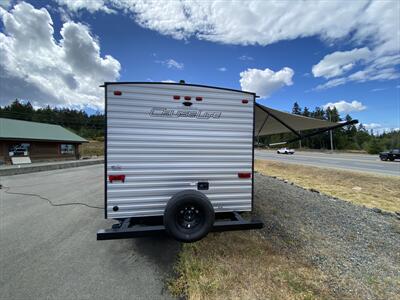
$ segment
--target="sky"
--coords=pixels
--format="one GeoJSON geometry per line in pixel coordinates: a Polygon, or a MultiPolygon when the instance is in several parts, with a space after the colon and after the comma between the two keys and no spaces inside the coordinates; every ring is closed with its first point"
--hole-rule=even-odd
{"type": "Polygon", "coordinates": [[[131,0],[52,0],[20,1],[0,0],[0,105],[6,105],[16,98],[31,102],[36,108],[47,105],[83,109],[89,112],[104,111],[104,94],[99,85],[106,81],[178,81],[182,79],[189,83],[240,89],[258,93],[260,104],[290,112],[295,100],[302,107],[309,108],[335,106],[343,117],[348,113],[369,128],[378,131],[400,128],[400,1],[278,1],[169,1],[163,2],[131,0]]]}

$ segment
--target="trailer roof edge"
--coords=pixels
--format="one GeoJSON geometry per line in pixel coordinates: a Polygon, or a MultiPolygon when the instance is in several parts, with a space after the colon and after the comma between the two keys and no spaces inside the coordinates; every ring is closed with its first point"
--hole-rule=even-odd
{"type": "Polygon", "coordinates": [[[127,84],[164,84],[169,85],[188,86],[201,87],[218,89],[223,90],[244,93],[252,95],[257,98],[256,93],[255,93],[247,91],[238,90],[236,89],[226,88],[215,86],[196,84],[181,83],[163,82],[103,82],[105,83],[99,87],[104,87],[107,85],[127,84]]]}

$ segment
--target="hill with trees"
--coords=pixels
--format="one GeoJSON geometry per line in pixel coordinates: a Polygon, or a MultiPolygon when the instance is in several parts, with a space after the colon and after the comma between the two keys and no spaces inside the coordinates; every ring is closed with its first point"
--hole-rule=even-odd
{"type": "Polygon", "coordinates": [[[104,135],[105,118],[103,114],[99,114],[89,115],[82,110],[78,110],[66,108],[53,108],[49,106],[42,108],[34,109],[30,102],[25,103],[18,100],[15,100],[9,105],[0,108],[0,117],[45,123],[55,124],[60,125],[71,130],[72,131],[85,138],[94,139],[102,139],[104,135]]]}

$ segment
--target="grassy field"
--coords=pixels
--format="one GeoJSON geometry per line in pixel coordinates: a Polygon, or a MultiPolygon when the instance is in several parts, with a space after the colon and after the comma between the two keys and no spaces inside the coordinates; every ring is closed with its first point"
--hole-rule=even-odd
{"type": "Polygon", "coordinates": [[[104,141],[90,140],[89,141],[88,143],[83,143],[80,147],[80,152],[82,157],[101,156],[105,155],[104,154],[104,141]]]}
{"type": "MultiPolygon", "coordinates": [[[[188,299],[334,299],[338,297],[350,299],[357,299],[361,297],[353,294],[336,295],[333,290],[337,284],[328,276],[293,253],[289,255],[279,250],[274,243],[264,238],[260,232],[243,232],[211,233],[205,239],[193,244],[184,244],[176,266],[177,277],[170,280],[169,289],[175,296],[183,296],[188,299]]],[[[324,193],[358,204],[390,211],[400,211],[400,201],[399,178],[375,176],[359,173],[263,161],[256,161],[255,167],[257,171],[265,175],[274,176],[291,181],[300,186],[316,189],[324,193]]]]}
{"type": "Polygon", "coordinates": [[[264,175],[273,176],[282,179],[289,180],[297,185],[305,188],[314,189],[326,194],[332,196],[360,205],[364,205],[371,208],[377,208],[391,212],[400,211],[400,189],[399,187],[400,177],[372,175],[364,173],[356,172],[344,171],[284,163],[260,160],[255,160],[255,170],[264,175]]]}

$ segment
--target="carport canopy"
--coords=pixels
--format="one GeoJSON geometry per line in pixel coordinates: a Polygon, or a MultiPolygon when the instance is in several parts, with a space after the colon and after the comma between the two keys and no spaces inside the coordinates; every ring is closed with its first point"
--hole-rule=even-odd
{"type": "Polygon", "coordinates": [[[298,137],[293,140],[297,140],[333,129],[352,124],[358,123],[357,119],[349,122],[345,122],[339,123],[327,121],[284,112],[267,107],[257,103],[255,107],[255,137],[265,136],[282,133],[287,133],[292,132],[298,137]],[[313,133],[305,135],[301,135],[301,131],[307,130],[311,130],[316,129],[313,133]]]}

